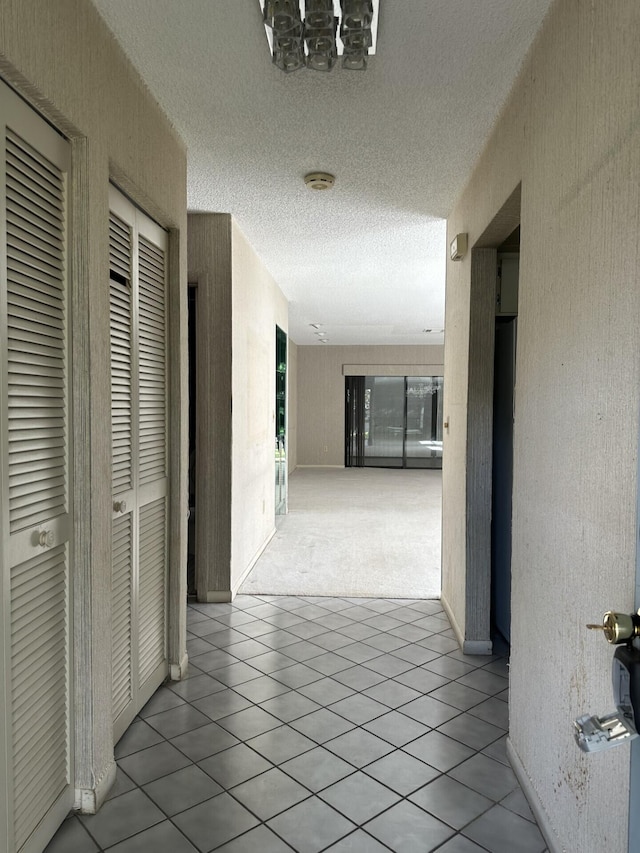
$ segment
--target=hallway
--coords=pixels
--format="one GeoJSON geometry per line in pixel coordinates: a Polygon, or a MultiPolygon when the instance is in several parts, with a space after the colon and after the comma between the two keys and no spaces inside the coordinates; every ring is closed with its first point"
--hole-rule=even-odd
{"type": "Polygon", "coordinates": [[[439,601],[284,597],[239,595],[233,604],[193,604],[188,608],[190,670],[188,680],[160,687],[117,746],[118,778],[109,800],[96,816],[69,816],[45,853],[207,853],[214,850],[226,853],[319,853],[326,850],[335,853],[484,853],[544,853],[545,845],[505,755],[508,685],[506,660],[495,657],[467,657],[460,652],[439,601]]]}
{"type": "Polygon", "coordinates": [[[441,529],[442,471],[433,469],[351,468],[312,467],[296,469],[289,478],[288,515],[277,518],[277,532],[240,588],[240,593],[314,596],[439,598],[441,585],[441,529]]]}

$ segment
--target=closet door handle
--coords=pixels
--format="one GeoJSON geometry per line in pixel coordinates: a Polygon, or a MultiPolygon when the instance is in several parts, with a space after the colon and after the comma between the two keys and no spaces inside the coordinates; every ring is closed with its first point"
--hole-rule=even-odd
{"type": "Polygon", "coordinates": [[[40,546],[49,548],[53,546],[54,542],[54,535],[53,531],[49,530],[42,530],[39,534],[38,541],[40,546]]]}
{"type": "Polygon", "coordinates": [[[122,513],[126,512],[127,506],[126,501],[122,500],[123,501],[114,501],[113,506],[113,510],[116,512],[122,513]]]}

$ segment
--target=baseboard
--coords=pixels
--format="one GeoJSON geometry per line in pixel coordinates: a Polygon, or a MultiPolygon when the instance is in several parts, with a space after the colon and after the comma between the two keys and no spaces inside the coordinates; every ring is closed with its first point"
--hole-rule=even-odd
{"type": "Polygon", "coordinates": [[[509,737],[507,737],[506,747],[509,760],[516,776],[546,843],[550,853],[566,853],[566,849],[560,843],[550,823],[549,817],[544,809],[528,775],[509,737]]]}
{"type": "Polygon", "coordinates": [[[274,527],[256,554],[242,574],[237,582],[233,586],[230,601],[233,601],[240,588],[273,538],[277,532],[277,528],[274,527]]]}
{"type": "Polygon", "coordinates": [[[456,619],[448,602],[442,593],[440,599],[444,610],[448,617],[459,645],[464,654],[475,655],[488,655],[492,654],[493,649],[491,640],[466,640],[462,629],[456,619]]]}
{"type": "Polygon", "coordinates": [[[207,591],[203,597],[198,597],[198,603],[230,603],[233,599],[233,595],[231,590],[219,590],[217,591],[207,591]]]}
{"type": "Polygon", "coordinates": [[[186,651],[181,660],[177,663],[171,663],[170,668],[169,677],[171,681],[180,681],[186,677],[188,666],[188,655],[186,651]]]}
{"type": "Polygon", "coordinates": [[[339,469],[343,469],[346,467],[343,465],[317,464],[298,464],[297,467],[298,469],[303,468],[322,468],[339,469]]]}
{"type": "Polygon", "coordinates": [[[111,759],[100,778],[96,780],[95,787],[90,789],[82,788],[75,788],[75,794],[74,809],[85,814],[95,814],[100,808],[105,801],[116,779],[117,766],[115,760],[111,759]]]}

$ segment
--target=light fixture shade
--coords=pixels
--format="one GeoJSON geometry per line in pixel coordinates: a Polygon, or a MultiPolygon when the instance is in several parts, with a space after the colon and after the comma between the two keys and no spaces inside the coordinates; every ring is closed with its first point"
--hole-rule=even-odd
{"type": "Polygon", "coordinates": [[[337,53],[336,41],[337,19],[331,16],[329,25],[321,28],[310,28],[306,18],[304,34],[307,56],[306,63],[309,68],[319,71],[330,71],[335,64],[337,53]]]}
{"type": "Polygon", "coordinates": [[[345,50],[342,62],[342,67],[347,70],[365,71],[367,67],[367,50],[345,50]]]}
{"type": "Polygon", "coordinates": [[[263,17],[265,25],[271,27],[274,31],[283,32],[289,30],[298,25],[302,25],[299,0],[265,0],[264,4],[263,17]]]}
{"type": "Polygon", "coordinates": [[[342,21],[340,31],[340,35],[344,45],[344,51],[343,68],[350,70],[365,70],[367,65],[366,57],[369,49],[372,45],[372,33],[371,29],[373,14],[372,0],[341,0],[342,14],[342,21]]]}
{"type": "Polygon", "coordinates": [[[334,23],[334,7],[333,0],[306,0],[305,7],[305,27],[311,30],[332,27],[334,23]]]}
{"type": "Polygon", "coordinates": [[[273,63],[282,70],[288,73],[299,69],[305,65],[305,55],[302,34],[302,25],[297,26],[281,34],[274,33],[273,46],[273,63]]]}

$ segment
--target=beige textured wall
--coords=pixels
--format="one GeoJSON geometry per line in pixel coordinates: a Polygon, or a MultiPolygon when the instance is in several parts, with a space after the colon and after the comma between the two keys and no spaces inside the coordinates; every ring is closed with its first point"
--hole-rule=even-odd
{"type": "Polygon", "coordinates": [[[298,389],[298,346],[289,338],[288,343],[287,386],[287,462],[287,468],[289,473],[293,472],[297,466],[297,411],[298,389]]]}
{"type": "Polygon", "coordinates": [[[275,325],[288,332],[288,306],[285,298],[233,219],[232,222],[232,391],[233,397],[232,420],[232,491],[231,588],[234,592],[274,531],[275,506],[275,325]]]}
{"type": "Polygon", "coordinates": [[[406,373],[411,374],[417,365],[430,365],[442,371],[443,357],[443,346],[347,346],[318,345],[298,347],[297,454],[297,465],[344,466],[344,421],[345,417],[343,365],[371,365],[412,366],[406,373]]]}
{"type": "MultiPolygon", "coordinates": [[[[110,637],[110,541],[111,519],[110,462],[110,384],[107,221],[109,177],[114,178],[143,209],[165,226],[173,228],[169,304],[170,319],[172,428],[171,445],[171,548],[172,594],[175,601],[184,601],[183,567],[186,559],[186,477],[178,476],[186,470],[185,418],[186,380],[185,364],[186,344],[186,159],[184,147],[93,8],[87,0],[3,0],[0,10],[0,74],[73,140],[74,166],[71,187],[73,208],[71,285],[73,302],[73,379],[75,567],[76,670],[79,674],[74,701],[77,725],[75,786],[80,790],[103,789],[113,765],[110,684],[111,672],[110,637]]],[[[171,612],[171,657],[178,661],[185,647],[183,606],[171,612]]]]}
{"type": "MultiPolygon", "coordinates": [[[[636,0],[620,0],[613,10],[606,0],[559,0],[552,8],[494,133],[449,221],[449,237],[466,230],[472,247],[513,190],[522,181],[520,284],[518,330],[512,575],[511,743],[560,849],[574,853],[627,849],[628,747],[590,758],[578,750],[572,736],[572,719],[585,712],[607,712],[612,706],[610,682],[611,648],[583,627],[609,607],[632,611],[636,555],[637,462],[640,390],[640,290],[638,283],[640,224],[640,104],[638,99],[640,7],[636,0]]],[[[443,592],[460,624],[465,624],[465,479],[470,279],[470,254],[462,263],[449,264],[447,276],[445,374],[445,412],[452,424],[445,445],[443,480],[443,592]]]]}

